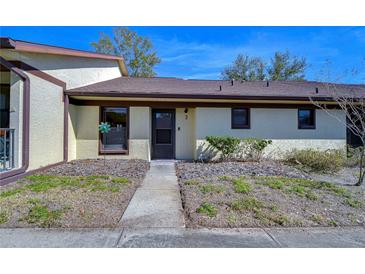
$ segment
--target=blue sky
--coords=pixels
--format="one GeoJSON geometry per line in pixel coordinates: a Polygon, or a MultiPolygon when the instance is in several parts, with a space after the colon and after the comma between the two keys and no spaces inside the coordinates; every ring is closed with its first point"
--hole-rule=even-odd
{"type": "MultiPolygon", "coordinates": [[[[220,73],[224,67],[230,64],[239,53],[245,53],[249,55],[262,57],[265,61],[269,61],[274,52],[288,50],[295,55],[306,57],[309,65],[306,72],[308,80],[325,80],[330,79],[337,82],[356,83],[365,83],[365,27],[130,27],[141,35],[149,37],[152,41],[162,61],[156,68],[158,76],[167,76],[200,79],[220,79],[220,73]]],[[[97,40],[100,32],[111,33],[113,27],[1,27],[0,36],[8,36],[12,38],[86,50],[93,50],[90,43],[97,40]]]]}

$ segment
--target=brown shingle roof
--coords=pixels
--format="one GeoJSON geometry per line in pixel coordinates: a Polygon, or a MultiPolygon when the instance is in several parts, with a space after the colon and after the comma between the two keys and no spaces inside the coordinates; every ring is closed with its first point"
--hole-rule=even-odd
{"type": "Polygon", "coordinates": [[[365,85],[329,84],[319,82],[303,81],[247,81],[249,82],[234,81],[232,86],[232,81],[214,80],[186,80],[174,78],[158,78],[160,77],[145,78],[121,77],[118,78],[89,85],[73,89],[67,90],[66,94],[73,95],[104,96],[143,97],[180,98],[243,99],[280,99],[295,100],[308,99],[308,97],[316,97],[324,99],[331,97],[332,92],[329,88],[335,88],[337,92],[342,92],[347,94],[354,93],[361,97],[365,97],[365,85]]]}

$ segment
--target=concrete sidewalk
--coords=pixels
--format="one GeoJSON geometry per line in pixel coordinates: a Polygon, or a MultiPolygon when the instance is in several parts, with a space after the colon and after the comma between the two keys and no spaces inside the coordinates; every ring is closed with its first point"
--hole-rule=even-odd
{"type": "Polygon", "coordinates": [[[175,171],[175,161],[167,161],[151,161],[150,168],[141,186],[136,191],[121,219],[120,224],[121,227],[139,228],[180,228],[184,227],[184,219],[182,206],[179,187],[175,171]]]}
{"type": "Polygon", "coordinates": [[[0,229],[0,247],[175,247],[223,247],[227,248],[236,247],[244,248],[283,247],[360,247],[365,248],[365,227],[348,227],[346,228],[268,228],[263,229],[259,228],[235,229],[196,229],[174,228],[152,228],[146,229],[122,228],[113,230],[109,229],[84,229],[68,230],[46,229],[0,229]]]}

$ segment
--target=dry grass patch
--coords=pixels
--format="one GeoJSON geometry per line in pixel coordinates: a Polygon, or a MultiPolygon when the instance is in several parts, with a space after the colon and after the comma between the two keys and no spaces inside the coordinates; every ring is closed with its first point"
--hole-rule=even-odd
{"type": "Polygon", "coordinates": [[[214,217],[216,216],[218,211],[216,207],[213,205],[207,202],[205,202],[201,204],[200,207],[197,208],[197,213],[200,213],[205,214],[210,217],[214,217]]]}
{"type": "Polygon", "coordinates": [[[180,184],[186,218],[188,226],[193,227],[199,226],[206,227],[249,227],[272,226],[284,226],[288,227],[299,226],[336,226],[365,225],[364,192],[355,187],[345,187],[326,182],[321,182],[300,178],[293,178],[281,176],[235,176],[226,175],[217,177],[193,178],[186,180],[180,180],[180,184]]]}
{"type": "Polygon", "coordinates": [[[200,191],[204,194],[211,193],[220,193],[224,192],[225,188],[223,186],[212,184],[204,184],[199,187],[200,191]]]}
{"type": "MultiPolygon", "coordinates": [[[[26,177],[14,184],[0,188],[0,227],[112,227],[116,226],[136,189],[142,180],[141,172],[137,177],[128,177],[100,174],[90,174],[92,167],[88,166],[85,172],[85,164],[83,161],[80,169],[79,163],[67,164],[54,171],[55,174],[36,174],[26,177]],[[69,167],[73,168],[75,176],[65,175],[61,174],[70,174],[69,167]]],[[[115,163],[110,161],[108,164],[117,167],[116,163],[127,164],[132,170],[137,168],[138,162],[119,161],[115,163]]],[[[89,163],[92,165],[95,161],[89,163]]]]}

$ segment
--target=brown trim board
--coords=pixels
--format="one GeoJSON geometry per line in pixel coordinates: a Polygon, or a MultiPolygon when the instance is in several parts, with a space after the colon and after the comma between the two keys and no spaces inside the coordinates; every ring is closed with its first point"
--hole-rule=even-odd
{"type": "MultiPolygon", "coordinates": [[[[70,96],[85,96],[108,97],[120,97],[143,98],[158,98],[175,99],[179,98],[184,99],[201,99],[242,100],[254,100],[287,101],[302,101],[309,102],[311,101],[310,97],[302,96],[263,96],[241,95],[230,95],[226,94],[222,95],[214,94],[181,94],[155,93],[129,92],[107,91],[100,92],[92,91],[79,91],[76,87],[76,89],[67,90],[64,92],[70,96]]],[[[333,98],[328,96],[324,96],[320,97],[314,97],[315,101],[324,102],[334,102],[333,98]]]]}
{"type": "MultiPolygon", "coordinates": [[[[165,100],[167,101],[130,101],[102,100],[80,100],[69,97],[69,103],[74,105],[85,106],[135,106],[158,107],[182,108],[205,107],[216,107],[231,108],[238,107],[261,108],[279,108],[294,109],[302,107],[307,108],[318,108],[314,105],[310,104],[295,104],[273,103],[243,103],[211,102],[176,102],[165,100]]],[[[336,109],[340,107],[334,105],[327,105],[327,108],[332,109],[336,109]]]]}
{"type": "Polygon", "coordinates": [[[0,186],[4,183],[6,179],[25,173],[29,165],[29,128],[30,106],[30,81],[28,76],[20,69],[0,56],[0,64],[4,66],[17,75],[22,79],[23,83],[23,117],[22,134],[23,132],[22,141],[22,165],[20,168],[1,173],[1,181],[0,186]]]}

